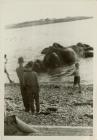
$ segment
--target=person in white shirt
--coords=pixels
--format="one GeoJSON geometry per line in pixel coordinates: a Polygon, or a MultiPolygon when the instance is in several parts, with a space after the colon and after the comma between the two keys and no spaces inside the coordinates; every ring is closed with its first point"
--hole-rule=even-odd
{"type": "Polygon", "coordinates": [[[8,72],[6,67],[8,59],[7,60],[7,55],[5,53],[4,58],[4,62],[5,60],[4,65],[4,71],[7,76],[8,79],[10,83],[14,83],[11,79],[8,72]]]}

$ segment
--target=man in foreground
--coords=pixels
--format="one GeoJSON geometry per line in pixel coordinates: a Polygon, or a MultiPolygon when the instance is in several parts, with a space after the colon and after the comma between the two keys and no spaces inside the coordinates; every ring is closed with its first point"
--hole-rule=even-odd
{"type": "Polygon", "coordinates": [[[34,103],[35,100],[36,112],[37,114],[40,110],[39,97],[39,85],[37,76],[36,72],[32,70],[33,66],[33,62],[31,61],[26,65],[26,69],[25,69],[23,78],[24,82],[23,80],[24,83],[23,83],[26,89],[26,93],[28,97],[29,107],[29,112],[31,109],[32,114],[35,112],[34,103]]]}

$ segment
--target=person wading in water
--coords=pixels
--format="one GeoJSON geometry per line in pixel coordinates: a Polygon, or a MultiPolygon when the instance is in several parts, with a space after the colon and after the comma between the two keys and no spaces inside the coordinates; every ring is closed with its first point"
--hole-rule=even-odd
{"type": "Polygon", "coordinates": [[[75,69],[73,74],[74,76],[73,91],[74,91],[76,85],[80,86],[79,87],[79,93],[81,93],[81,89],[80,80],[80,76],[79,67],[79,63],[77,63],[79,62],[75,63],[75,69]]]}

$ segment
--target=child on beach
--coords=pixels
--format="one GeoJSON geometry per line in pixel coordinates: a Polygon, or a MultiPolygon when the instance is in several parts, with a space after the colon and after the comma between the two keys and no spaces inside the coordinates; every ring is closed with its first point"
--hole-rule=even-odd
{"type": "Polygon", "coordinates": [[[74,74],[73,72],[74,78],[73,89],[73,91],[75,87],[78,83],[79,89],[79,93],[81,93],[80,78],[79,65],[78,61],[76,64],[75,62],[75,69],[74,74]]]}
{"type": "Polygon", "coordinates": [[[36,72],[32,70],[33,64],[33,63],[31,60],[26,66],[26,68],[24,72],[23,81],[24,79],[23,83],[24,81],[24,85],[26,89],[26,93],[28,97],[29,108],[29,112],[31,109],[32,115],[35,111],[34,106],[34,102],[35,100],[36,112],[37,113],[39,113],[40,109],[39,98],[39,85],[37,76],[36,72]]]}
{"type": "Polygon", "coordinates": [[[23,65],[24,61],[23,57],[19,57],[18,60],[19,67],[16,69],[16,72],[19,79],[20,84],[20,88],[23,101],[24,107],[25,107],[25,111],[28,112],[29,110],[28,98],[27,97],[24,85],[23,84],[23,78],[24,70],[24,66],[23,65]]]}

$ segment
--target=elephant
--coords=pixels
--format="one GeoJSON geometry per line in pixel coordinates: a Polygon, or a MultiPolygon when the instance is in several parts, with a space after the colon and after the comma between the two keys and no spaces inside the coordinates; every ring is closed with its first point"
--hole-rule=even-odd
{"type": "Polygon", "coordinates": [[[45,72],[46,72],[46,70],[45,65],[44,65],[42,60],[37,59],[37,61],[36,59],[33,63],[33,61],[29,61],[25,66],[25,70],[26,68],[29,64],[30,63],[32,63],[32,70],[38,73],[45,72]]]}
{"type": "Polygon", "coordinates": [[[60,66],[60,62],[61,62],[59,57],[55,52],[51,52],[53,53],[50,53],[46,55],[45,56],[43,62],[46,68],[51,68],[52,69],[57,67],[60,66]]]}
{"type": "Polygon", "coordinates": [[[67,64],[68,65],[72,64],[76,61],[77,57],[77,56],[73,49],[71,48],[65,48],[60,45],[57,44],[59,43],[54,43],[53,46],[48,49],[47,50],[46,54],[45,54],[43,62],[46,67],[51,68],[55,68],[59,66],[67,64]]]}
{"type": "Polygon", "coordinates": [[[52,46],[54,47],[53,48],[58,49],[64,49],[64,47],[58,43],[53,43],[53,45],[46,48],[44,48],[41,52],[41,54],[46,54],[51,50],[52,50],[52,46]]]}
{"type": "Polygon", "coordinates": [[[80,43],[80,42],[75,45],[69,46],[69,48],[71,48],[75,51],[78,56],[84,58],[93,57],[93,47],[89,46],[91,45],[80,43]]]}
{"type": "Polygon", "coordinates": [[[85,58],[93,57],[93,52],[89,51],[85,52],[85,58]]]}
{"type": "Polygon", "coordinates": [[[78,59],[78,57],[86,58],[91,57],[93,57],[93,47],[89,46],[90,45],[85,44],[78,42],[80,43],[78,43],[75,45],[70,46],[66,47],[64,47],[58,43],[53,43],[53,45],[43,49],[40,53],[44,55],[43,60],[40,60],[38,59],[33,62],[33,70],[39,73],[43,72],[47,72],[49,68],[50,69],[54,69],[61,66],[66,65],[70,65],[75,63],[78,59]]]}
{"type": "Polygon", "coordinates": [[[42,72],[46,72],[46,69],[44,63],[43,65],[43,61],[42,61],[38,59],[34,61],[36,62],[33,63],[33,70],[39,73],[42,72]]]}
{"type": "Polygon", "coordinates": [[[75,51],[78,56],[79,57],[86,58],[93,57],[93,47],[89,46],[91,45],[80,43],[80,42],[75,45],[70,46],[67,48],[71,48],[75,51]]]}

